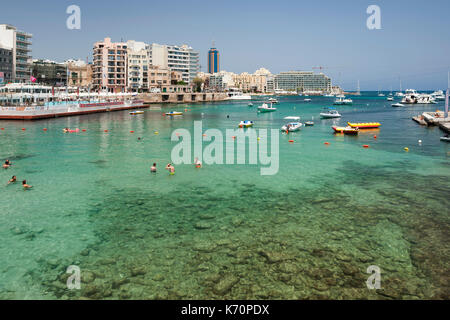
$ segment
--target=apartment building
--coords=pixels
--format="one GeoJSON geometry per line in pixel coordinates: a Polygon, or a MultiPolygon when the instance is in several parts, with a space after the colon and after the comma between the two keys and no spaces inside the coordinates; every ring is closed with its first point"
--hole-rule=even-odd
{"type": "Polygon", "coordinates": [[[128,87],[131,91],[138,92],[147,92],[149,87],[149,66],[150,62],[149,55],[149,45],[143,42],[139,42],[132,40],[127,41],[128,58],[128,66],[127,77],[128,87]]]}
{"type": "Polygon", "coordinates": [[[6,50],[11,50],[12,60],[11,81],[16,82],[27,82],[30,80],[32,59],[31,54],[31,41],[32,35],[28,33],[19,30],[14,26],[6,24],[0,24],[0,47],[6,50]]]}
{"type": "Polygon", "coordinates": [[[93,63],[93,86],[95,90],[99,90],[111,92],[125,92],[127,87],[128,74],[127,70],[128,56],[127,43],[119,42],[112,42],[110,38],[106,38],[102,41],[94,43],[93,54],[94,54],[93,63]]]}

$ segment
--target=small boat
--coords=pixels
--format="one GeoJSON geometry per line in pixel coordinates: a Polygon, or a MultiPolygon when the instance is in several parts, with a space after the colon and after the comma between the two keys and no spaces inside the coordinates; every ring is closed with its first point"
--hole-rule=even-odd
{"type": "Polygon", "coordinates": [[[349,126],[345,127],[342,127],[334,126],[332,127],[335,133],[351,134],[354,135],[359,133],[359,128],[353,128],[349,126]]]}
{"type": "Polygon", "coordinates": [[[170,116],[183,115],[183,114],[182,112],[172,111],[164,114],[168,115],[166,116],[170,116]]]}
{"type": "Polygon", "coordinates": [[[307,121],[303,124],[306,126],[314,126],[314,122],[312,121],[307,121]]]}
{"type": "Polygon", "coordinates": [[[288,120],[294,120],[299,121],[300,119],[300,117],[296,116],[288,116],[283,119],[288,120]]]}
{"type": "Polygon", "coordinates": [[[387,101],[392,101],[395,99],[393,97],[389,97],[388,96],[387,101]]]}
{"type": "Polygon", "coordinates": [[[254,123],[252,122],[254,121],[245,120],[243,122],[242,120],[239,124],[239,128],[247,128],[252,127],[254,123]]]}
{"type": "Polygon", "coordinates": [[[341,117],[341,116],[336,109],[332,108],[326,108],[324,109],[328,111],[325,111],[319,114],[323,118],[337,118],[341,117]]]}
{"type": "Polygon", "coordinates": [[[353,127],[351,128],[367,129],[371,129],[378,128],[382,125],[378,122],[364,123],[353,123],[347,122],[348,126],[353,127]]]}
{"type": "Polygon", "coordinates": [[[442,141],[450,142],[450,136],[448,135],[444,135],[446,136],[440,137],[441,142],[442,141]]]}
{"type": "Polygon", "coordinates": [[[298,122],[291,122],[281,127],[281,131],[288,132],[292,132],[299,131],[301,129],[302,123],[298,122]]]}
{"type": "Polygon", "coordinates": [[[258,111],[262,113],[267,112],[272,112],[277,110],[277,108],[273,107],[272,104],[269,106],[265,103],[264,104],[258,107],[258,111]]]}
{"type": "Polygon", "coordinates": [[[353,104],[353,100],[351,99],[347,99],[340,97],[339,98],[335,100],[333,104],[336,105],[351,105],[353,104]]]}
{"type": "Polygon", "coordinates": [[[392,107],[403,107],[406,105],[399,103],[394,103],[396,104],[392,104],[392,107]]]}
{"type": "Polygon", "coordinates": [[[128,113],[131,115],[143,114],[145,112],[143,111],[132,111],[128,113]]]}
{"type": "Polygon", "coordinates": [[[276,104],[280,102],[276,99],[274,98],[269,98],[268,101],[273,104],[276,104]]]}
{"type": "Polygon", "coordinates": [[[305,99],[304,98],[304,102],[309,102],[313,101],[309,98],[305,99]]]}
{"type": "Polygon", "coordinates": [[[253,103],[249,103],[248,105],[249,107],[253,107],[253,103]]]}

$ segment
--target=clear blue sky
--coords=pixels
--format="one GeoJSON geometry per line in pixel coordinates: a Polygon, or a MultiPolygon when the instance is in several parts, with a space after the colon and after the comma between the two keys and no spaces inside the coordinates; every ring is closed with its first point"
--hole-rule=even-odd
{"type": "Polygon", "coordinates": [[[349,90],[355,89],[359,78],[362,90],[383,90],[398,89],[400,77],[403,82],[403,89],[409,87],[421,90],[447,87],[447,72],[450,68],[450,0],[421,1],[413,0],[317,0],[313,1],[291,0],[246,0],[208,1],[198,0],[184,1],[178,0],[162,1],[146,0],[109,1],[101,0],[51,0],[35,1],[3,1],[0,5],[0,23],[8,23],[33,34],[33,57],[62,61],[69,58],[92,59],[92,44],[108,35],[113,41],[134,40],[167,44],[188,44],[200,52],[202,69],[206,71],[208,49],[214,39],[221,55],[221,69],[236,72],[253,72],[260,67],[265,67],[274,73],[291,70],[310,70],[314,66],[324,66],[324,72],[332,77],[334,82],[349,90]],[[66,25],[66,9],[71,3],[81,7],[82,19],[81,30],[67,30],[66,25]],[[382,30],[367,30],[366,25],[366,8],[372,4],[380,5],[382,30]]]}

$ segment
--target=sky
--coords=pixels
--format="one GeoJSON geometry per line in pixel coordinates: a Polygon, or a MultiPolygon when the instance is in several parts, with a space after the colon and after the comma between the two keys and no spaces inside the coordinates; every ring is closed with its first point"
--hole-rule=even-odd
{"type": "Polygon", "coordinates": [[[275,74],[282,71],[299,70],[322,72],[330,76],[334,84],[340,85],[347,90],[355,90],[359,79],[361,90],[398,90],[401,79],[403,89],[431,90],[447,88],[447,74],[450,69],[450,0],[421,1],[413,0],[317,0],[313,1],[293,0],[229,0],[225,1],[211,0],[172,0],[168,1],[142,0],[113,1],[99,0],[49,0],[35,1],[24,0],[20,1],[3,1],[0,5],[0,23],[7,23],[33,34],[32,57],[60,61],[73,58],[92,61],[92,48],[94,43],[106,37],[111,37],[113,41],[132,40],[164,44],[188,44],[200,53],[202,72],[207,70],[207,53],[213,40],[220,53],[220,69],[237,73],[246,72],[252,73],[263,66],[275,74]],[[81,10],[81,30],[70,30],[65,26],[69,15],[65,12],[69,5],[78,5],[81,10]],[[370,15],[366,11],[369,5],[379,5],[381,14],[381,30],[369,30],[365,24],[370,15]]]}

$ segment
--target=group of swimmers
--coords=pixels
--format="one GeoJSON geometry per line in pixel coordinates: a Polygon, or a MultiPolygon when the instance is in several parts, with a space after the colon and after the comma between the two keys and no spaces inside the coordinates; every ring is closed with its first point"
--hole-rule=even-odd
{"type": "MultiPolygon", "coordinates": [[[[12,163],[8,160],[7,159],[3,165],[3,168],[6,169],[10,168],[12,165],[12,163]]],[[[24,189],[28,189],[32,188],[32,186],[27,184],[27,182],[28,181],[24,180],[22,181],[22,185],[24,189]]],[[[17,177],[15,175],[8,181],[7,185],[11,184],[12,183],[16,183],[17,181],[17,177]]]]}
{"type": "MultiPolygon", "coordinates": [[[[174,166],[170,163],[164,168],[169,172],[170,175],[174,175],[175,174],[175,170],[174,166]]],[[[201,168],[202,166],[201,160],[200,162],[197,157],[194,162],[196,168],[201,168]]],[[[152,174],[157,172],[156,163],[153,163],[150,170],[152,174]]]]}

